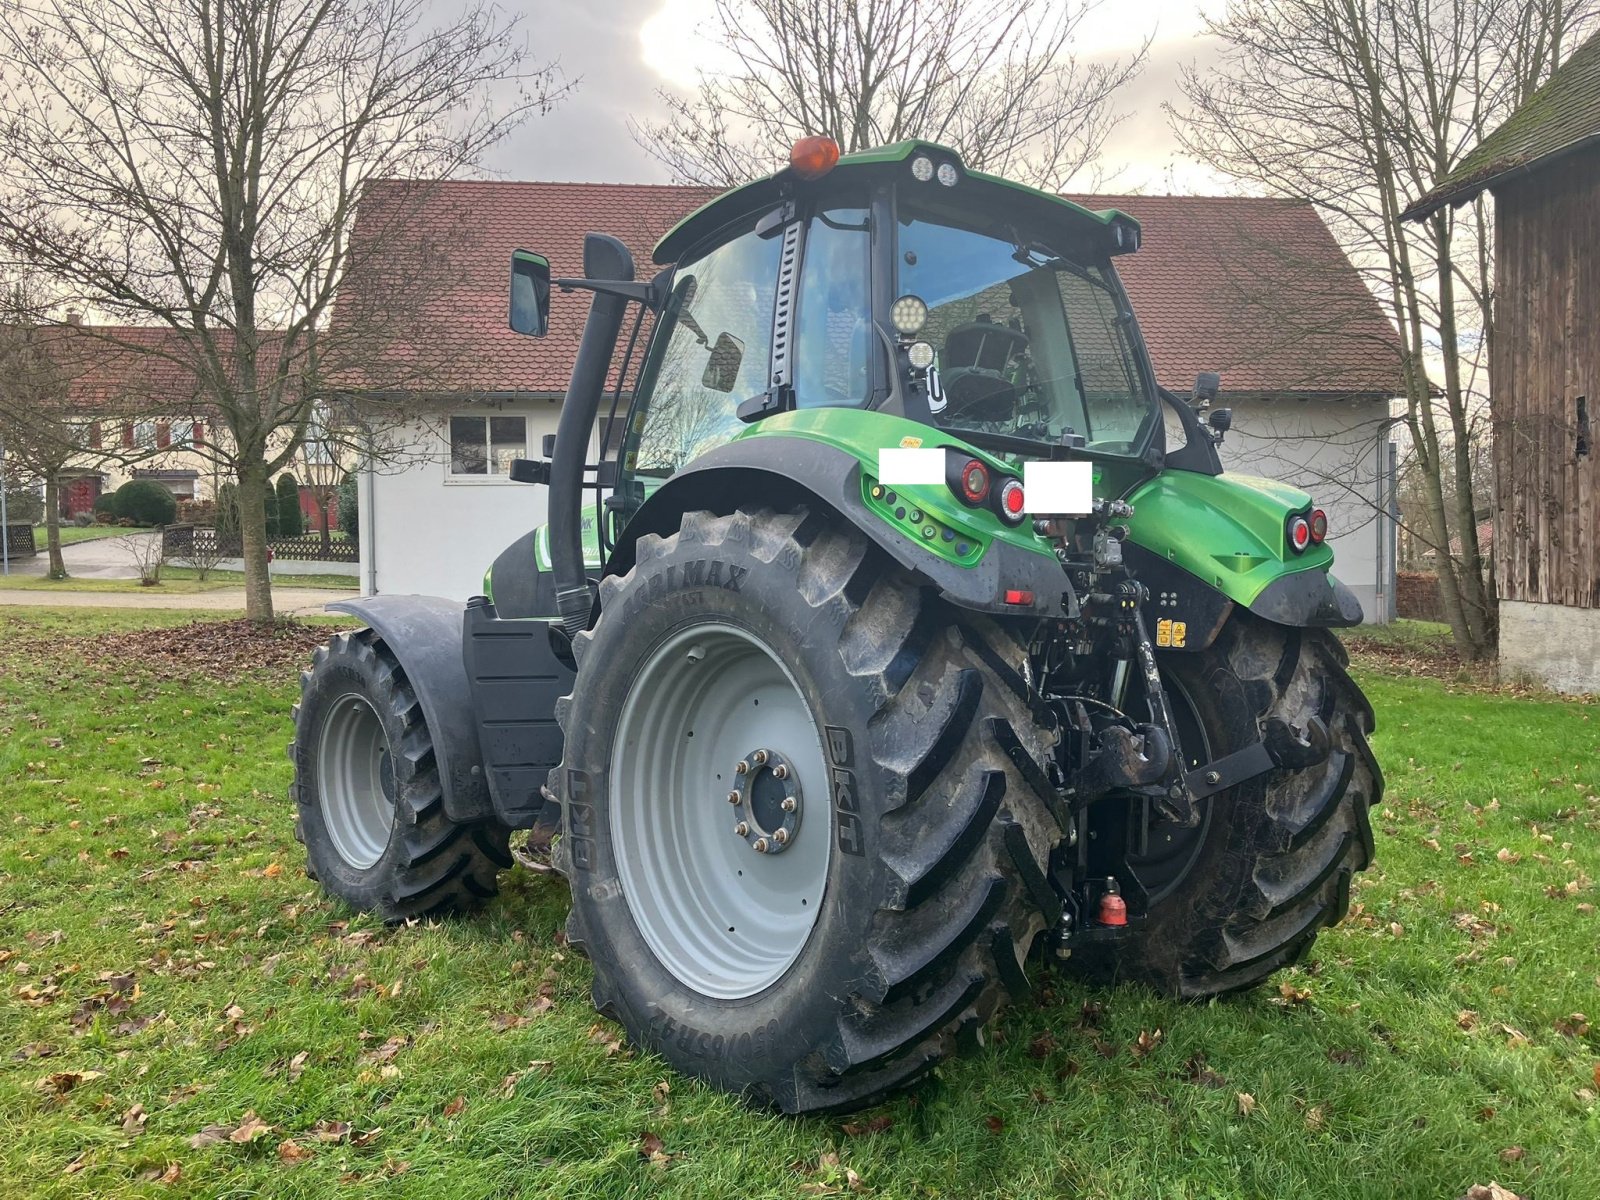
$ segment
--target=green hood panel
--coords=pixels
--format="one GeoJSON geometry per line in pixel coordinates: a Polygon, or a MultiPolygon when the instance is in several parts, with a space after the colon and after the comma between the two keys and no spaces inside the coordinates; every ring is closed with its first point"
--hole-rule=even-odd
{"type": "Polygon", "coordinates": [[[1307,493],[1284,483],[1251,476],[1231,474],[1210,476],[1171,469],[1138,486],[1125,498],[1134,505],[1135,515],[1129,523],[1131,541],[1188,571],[1241,605],[1250,606],[1271,583],[1286,575],[1309,570],[1329,570],[1334,554],[1326,545],[1312,547],[1302,554],[1294,554],[1286,545],[1285,522],[1291,513],[1308,510],[1313,500],[1307,493]]]}

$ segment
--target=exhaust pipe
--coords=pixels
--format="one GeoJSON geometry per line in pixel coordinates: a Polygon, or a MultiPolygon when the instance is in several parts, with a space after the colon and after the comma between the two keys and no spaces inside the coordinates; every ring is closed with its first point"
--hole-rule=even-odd
{"type": "MultiPolygon", "coordinates": [[[[583,562],[581,528],[583,473],[590,441],[628,300],[625,296],[595,291],[559,419],[550,470],[548,515],[552,574],[558,615],[569,638],[586,628],[594,600],[583,562]]],[[[631,282],[634,278],[634,264],[629,250],[613,236],[591,233],[585,237],[583,264],[586,279],[631,282]]]]}

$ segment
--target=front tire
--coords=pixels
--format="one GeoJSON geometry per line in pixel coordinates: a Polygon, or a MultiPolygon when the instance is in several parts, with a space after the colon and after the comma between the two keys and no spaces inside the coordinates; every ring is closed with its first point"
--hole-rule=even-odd
{"type": "Polygon", "coordinates": [[[1348,908],[1353,875],[1370,865],[1374,847],[1368,811],[1382,800],[1383,776],[1367,742],[1374,725],[1373,711],[1347,670],[1348,658],[1336,637],[1324,630],[1285,627],[1236,610],[1212,646],[1201,652],[1164,652],[1158,661],[1184,744],[1185,770],[1225,756],[1259,740],[1262,720],[1274,716],[1302,730],[1315,715],[1328,727],[1332,747],[1325,762],[1299,771],[1275,771],[1202,801],[1202,820],[1195,830],[1155,826],[1148,855],[1127,864],[1153,898],[1144,930],[1127,941],[1073,956],[1067,969],[1102,981],[1137,980],[1173,997],[1198,1000],[1251,988],[1308,953],[1319,930],[1342,919],[1348,908]]]}
{"type": "Polygon", "coordinates": [[[564,808],[556,862],[573,886],[569,938],[593,959],[595,1006],[623,1025],[633,1045],[661,1054],[679,1070],[790,1113],[846,1110],[869,1104],[924,1074],[1026,986],[1021,964],[1053,901],[1041,870],[1061,833],[1042,798],[995,739],[1009,729],[1037,764],[1047,759],[1051,737],[1035,725],[1023,700],[1022,649],[996,627],[968,622],[905,578],[861,534],[818,513],[737,512],[727,517],[691,511],[671,538],[642,537],[633,571],[602,584],[602,619],[573,643],[579,668],[572,696],[559,704],[566,758],[551,780],[564,808]],[[780,854],[756,846],[788,817],[796,820],[780,854]]]}
{"type": "Polygon", "coordinates": [[[510,867],[509,831],[492,821],[453,822],[446,813],[430,732],[420,704],[394,654],[372,629],[336,634],[314,654],[312,669],[301,675],[301,698],[294,711],[295,738],[288,751],[295,770],[289,794],[297,810],[296,836],[306,847],[308,876],[355,909],[373,912],[390,923],[476,908],[496,894],[498,871],[510,867]]]}

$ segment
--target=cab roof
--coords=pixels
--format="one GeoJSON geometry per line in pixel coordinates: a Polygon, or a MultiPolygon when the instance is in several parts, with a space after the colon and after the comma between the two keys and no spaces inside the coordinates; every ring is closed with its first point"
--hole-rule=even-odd
{"type": "Polygon", "coordinates": [[[803,182],[788,168],[730,190],[690,213],[668,231],[655,246],[652,257],[659,266],[673,263],[725,227],[773,209],[786,200],[843,184],[883,178],[886,168],[891,169],[923,153],[936,163],[952,162],[962,175],[957,190],[974,184],[1003,188],[1024,207],[1036,207],[1041,215],[1061,217],[1078,226],[1077,232],[1102,230],[1108,254],[1125,253],[1138,247],[1138,221],[1117,209],[1091,210],[1057,195],[965,167],[956,151],[934,143],[913,139],[842,156],[835,167],[817,180],[803,182]],[[1118,236],[1124,228],[1131,228],[1134,237],[1118,236]]]}

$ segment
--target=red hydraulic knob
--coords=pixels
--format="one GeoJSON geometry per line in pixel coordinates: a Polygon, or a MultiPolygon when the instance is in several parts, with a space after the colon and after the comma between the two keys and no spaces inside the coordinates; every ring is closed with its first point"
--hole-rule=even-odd
{"type": "Polygon", "coordinates": [[[1121,896],[1117,882],[1113,877],[1106,880],[1106,889],[1099,902],[1097,919],[1100,924],[1108,926],[1127,926],[1127,909],[1125,901],[1121,896]]]}

